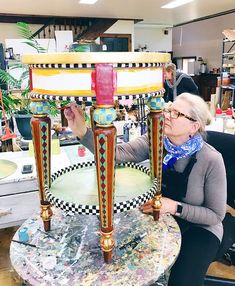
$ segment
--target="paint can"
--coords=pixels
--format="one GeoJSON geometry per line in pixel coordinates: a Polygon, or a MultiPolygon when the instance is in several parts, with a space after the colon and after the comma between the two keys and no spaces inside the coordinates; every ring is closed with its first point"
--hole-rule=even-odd
{"type": "Polygon", "coordinates": [[[18,231],[18,233],[19,241],[26,242],[30,241],[29,240],[28,229],[27,227],[23,227],[25,228],[20,228],[18,231]]]}

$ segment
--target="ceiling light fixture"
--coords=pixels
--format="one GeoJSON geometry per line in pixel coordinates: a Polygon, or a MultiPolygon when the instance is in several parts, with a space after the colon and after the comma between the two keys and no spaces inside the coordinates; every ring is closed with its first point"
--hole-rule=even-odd
{"type": "Polygon", "coordinates": [[[173,1],[172,1],[165,5],[161,6],[161,8],[171,9],[174,8],[184,5],[190,2],[195,1],[193,0],[175,0],[173,1]]]}
{"type": "Polygon", "coordinates": [[[94,4],[99,0],[80,0],[80,4],[94,4]]]}

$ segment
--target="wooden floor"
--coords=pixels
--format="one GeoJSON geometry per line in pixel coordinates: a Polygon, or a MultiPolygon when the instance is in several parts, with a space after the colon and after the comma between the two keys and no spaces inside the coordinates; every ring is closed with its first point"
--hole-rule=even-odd
{"type": "MultiPolygon", "coordinates": [[[[235,266],[228,266],[224,264],[217,262],[213,262],[210,266],[208,270],[208,275],[220,277],[229,279],[233,279],[235,280],[235,266]]],[[[235,209],[234,209],[227,205],[227,212],[230,212],[234,217],[235,215],[235,209]]],[[[235,286],[235,281],[234,283],[235,286]]]]}
{"type": "MultiPolygon", "coordinates": [[[[10,242],[14,234],[17,230],[17,227],[11,227],[13,228],[8,228],[0,230],[0,285],[3,286],[20,286],[23,284],[18,276],[14,271],[11,266],[9,255],[9,250],[10,242]]],[[[234,279],[235,281],[235,266],[227,266],[223,264],[218,262],[213,262],[215,263],[212,263],[208,271],[208,275],[220,277],[225,278],[234,279]]]]}
{"type": "Polygon", "coordinates": [[[12,228],[1,229],[0,232],[0,285],[3,286],[17,286],[22,285],[21,281],[20,279],[11,266],[11,264],[9,254],[9,248],[11,240],[16,231],[17,231],[18,227],[10,227],[12,228]]]}

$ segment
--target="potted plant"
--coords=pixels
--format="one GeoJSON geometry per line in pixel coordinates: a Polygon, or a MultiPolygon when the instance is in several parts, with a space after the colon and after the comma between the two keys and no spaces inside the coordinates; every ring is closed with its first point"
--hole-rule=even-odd
{"type": "MultiPolygon", "coordinates": [[[[9,66],[8,70],[4,70],[0,69],[0,80],[8,85],[8,89],[3,91],[3,102],[5,109],[6,113],[14,116],[16,121],[17,127],[20,133],[24,139],[28,140],[32,139],[30,120],[31,120],[32,114],[30,110],[30,88],[29,73],[29,69],[28,65],[22,64],[20,62],[9,66]]],[[[25,39],[25,43],[29,45],[37,50],[37,52],[45,52],[45,49],[41,47],[38,43],[33,37],[33,35],[27,23],[21,22],[20,21],[17,25],[21,36],[25,39]]],[[[50,115],[55,116],[59,113],[55,101],[49,101],[50,107],[50,115]]]]}
{"type": "Polygon", "coordinates": [[[17,22],[16,24],[20,35],[25,41],[24,43],[34,48],[37,52],[38,53],[43,53],[47,52],[45,48],[41,47],[37,40],[35,39],[33,34],[28,24],[24,22],[17,22]]]}
{"type": "MultiPolygon", "coordinates": [[[[17,105],[19,104],[19,100],[15,99],[16,98],[11,97],[8,95],[8,91],[4,89],[2,89],[2,102],[0,102],[0,118],[4,118],[3,117],[2,105],[4,105],[5,115],[6,113],[7,118],[10,118],[13,114],[13,110],[15,110],[17,105]]],[[[0,72],[1,74],[1,69],[0,72]]]]}
{"type": "Polygon", "coordinates": [[[26,67],[20,64],[14,65],[6,71],[4,70],[0,70],[0,77],[1,81],[7,84],[8,88],[7,90],[3,90],[3,102],[5,110],[8,115],[14,115],[16,119],[16,123],[19,131],[24,139],[31,139],[31,132],[30,128],[25,132],[26,127],[29,125],[29,122],[25,122],[23,130],[18,125],[18,114],[24,114],[26,117],[26,121],[29,121],[31,117],[30,113],[29,104],[30,100],[28,94],[29,90],[28,83],[23,90],[22,88],[22,84],[27,78],[27,72],[26,67]],[[15,69],[19,69],[23,71],[22,72],[19,79],[11,75],[11,71],[15,69]],[[7,102],[10,102],[11,104],[7,106],[7,102]]]}
{"type": "MultiPolygon", "coordinates": [[[[30,119],[31,121],[32,114],[30,110],[30,102],[31,104],[30,96],[30,92],[29,71],[28,66],[20,63],[18,63],[9,67],[7,71],[0,69],[0,80],[3,82],[8,84],[8,90],[3,90],[3,102],[5,109],[6,113],[7,113],[15,118],[17,127],[23,139],[28,140],[32,140],[31,130],[30,119]],[[16,70],[16,69],[21,70],[19,78],[17,78],[11,74],[11,71],[16,70]]],[[[52,101],[48,101],[50,105],[50,115],[55,116],[59,113],[56,102],[52,101]]]]}

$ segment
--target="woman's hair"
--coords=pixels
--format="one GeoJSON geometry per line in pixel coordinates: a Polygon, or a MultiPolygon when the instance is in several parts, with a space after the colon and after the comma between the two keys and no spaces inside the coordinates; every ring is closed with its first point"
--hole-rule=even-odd
{"type": "Polygon", "coordinates": [[[176,76],[176,65],[173,63],[169,63],[165,65],[165,70],[168,72],[172,72],[173,78],[177,77],[176,76]]]}
{"type": "Polygon", "coordinates": [[[200,126],[198,131],[205,139],[206,135],[205,126],[210,124],[211,122],[212,117],[207,104],[200,96],[195,95],[188,93],[183,93],[176,97],[176,100],[180,99],[188,103],[190,107],[190,113],[189,115],[198,122],[200,126]]]}

